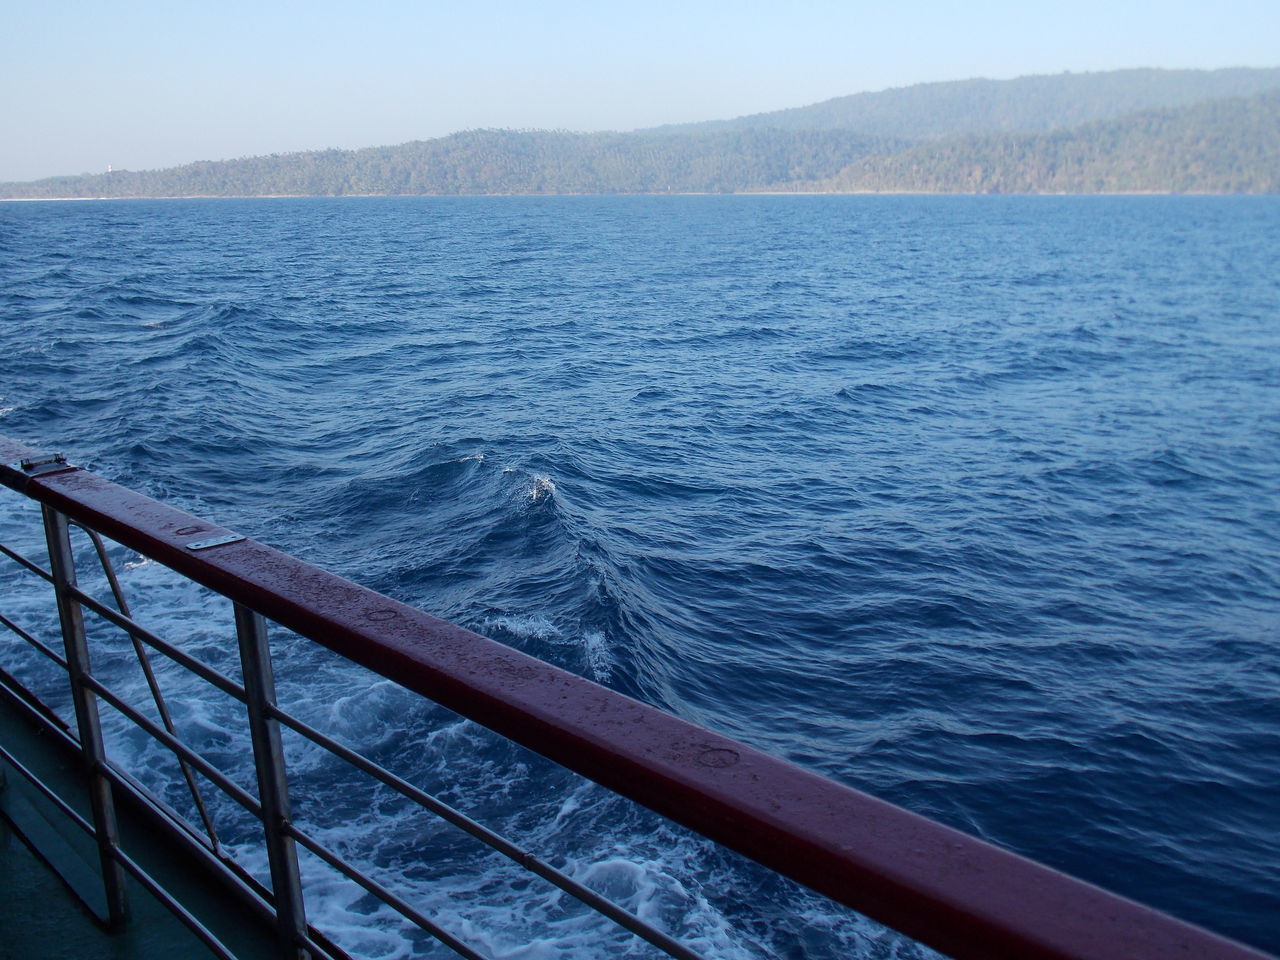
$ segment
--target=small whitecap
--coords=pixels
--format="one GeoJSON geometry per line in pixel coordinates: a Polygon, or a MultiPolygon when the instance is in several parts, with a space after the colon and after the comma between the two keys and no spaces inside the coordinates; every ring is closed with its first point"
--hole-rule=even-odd
{"type": "Polygon", "coordinates": [[[504,615],[485,618],[482,626],[488,630],[502,630],[521,638],[532,638],[546,640],[554,639],[561,636],[561,632],[549,619],[541,615],[504,615]]]}
{"type": "Polygon", "coordinates": [[[642,904],[653,900],[657,892],[654,873],[646,863],[636,863],[618,856],[590,864],[583,872],[581,879],[584,884],[614,901],[629,907],[634,911],[642,904]]]}
{"type": "Polygon", "coordinates": [[[583,795],[593,789],[594,785],[588,784],[582,784],[575,790],[563,798],[557,812],[550,825],[553,828],[557,827],[568,820],[574,814],[584,806],[583,795]]]}
{"type": "Polygon", "coordinates": [[[534,481],[529,494],[530,498],[535,502],[554,496],[556,489],[554,482],[548,477],[539,475],[534,477],[534,481]]]}
{"type": "Polygon", "coordinates": [[[611,678],[613,665],[612,656],[605,636],[599,631],[589,631],[582,636],[582,643],[592,677],[598,681],[605,682],[611,678]]]}

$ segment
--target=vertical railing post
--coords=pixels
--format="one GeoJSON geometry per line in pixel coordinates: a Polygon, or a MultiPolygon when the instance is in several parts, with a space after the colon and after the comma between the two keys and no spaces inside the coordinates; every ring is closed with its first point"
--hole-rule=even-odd
{"type": "Polygon", "coordinates": [[[275,704],[275,686],[264,618],[257,612],[234,602],[234,613],[247,701],[249,721],[277,921],[283,956],[290,960],[307,960],[311,955],[305,944],[307,928],[295,843],[285,830],[291,815],[281,736],[278,723],[267,710],[275,704]]]}
{"type": "Polygon", "coordinates": [[[77,726],[103,880],[109,929],[119,930],[128,919],[123,870],[115,855],[118,845],[118,829],[110,783],[105,774],[106,758],[96,697],[84,682],[91,672],[89,655],[81,607],[70,591],[77,581],[66,516],[42,504],[42,514],[77,726]]]}

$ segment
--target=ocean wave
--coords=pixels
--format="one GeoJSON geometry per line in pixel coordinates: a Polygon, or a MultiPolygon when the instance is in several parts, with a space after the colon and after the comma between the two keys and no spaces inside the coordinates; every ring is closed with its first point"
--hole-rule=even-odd
{"type": "MultiPolygon", "coordinates": [[[[1280,863],[1274,807],[1260,802],[1275,764],[1276,483],[1273,244],[1254,230],[1280,211],[1269,198],[1218,202],[1114,198],[1083,206],[1050,198],[819,198],[815,199],[594,198],[451,202],[412,198],[335,208],[324,201],[87,205],[55,216],[29,209],[0,266],[4,430],[542,658],[1164,908],[1258,943],[1270,938],[1267,877],[1280,863]],[[103,228],[134,223],[104,250],[103,228]],[[1119,230],[1095,230],[1102,209],[1119,230]]],[[[433,707],[283,634],[275,638],[281,687],[305,716],[474,809],[720,956],[912,956],[914,948],[648,819],[433,707]]],[[[498,956],[625,954],[633,948],[378,794],[331,801],[348,825],[315,812],[347,783],[321,754],[291,743],[314,826],[355,852],[363,829],[377,840],[361,856],[498,956]]],[[[199,655],[230,669],[226,611],[122,551],[126,588],[199,655]]],[[[432,950],[314,864],[307,865],[324,924],[359,954],[391,957],[432,950]]],[[[230,705],[164,670],[184,732],[239,776],[249,776],[230,705]]],[[[25,657],[6,665],[65,705],[64,684],[25,657]]],[[[228,843],[261,870],[247,827],[228,811],[228,843]]],[[[18,611],[39,629],[57,629],[47,609],[21,593],[18,611]]],[[[159,755],[112,725],[112,741],[159,765],[159,755]]],[[[122,679],[137,671],[123,648],[102,661],[122,679]]]]}

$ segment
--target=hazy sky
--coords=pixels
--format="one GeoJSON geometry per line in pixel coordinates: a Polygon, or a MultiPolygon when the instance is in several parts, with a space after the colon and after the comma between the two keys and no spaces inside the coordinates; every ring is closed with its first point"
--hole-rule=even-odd
{"type": "Polygon", "coordinates": [[[0,181],[124,168],[145,169],[209,159],[318,148],[392,144],[477,127],[619,129],[733,116],[811,103],[840,95],[928,81],[1146,66],[1203,68],[1280,65],[1280,1],[1085,0],[1059,5],[983,0],[948,3],[911,0],[864,2],[718,0],[621,4],[570,0],[453,2],[224,0],[220,3],[9,0],[0,21],[0,181]]]}

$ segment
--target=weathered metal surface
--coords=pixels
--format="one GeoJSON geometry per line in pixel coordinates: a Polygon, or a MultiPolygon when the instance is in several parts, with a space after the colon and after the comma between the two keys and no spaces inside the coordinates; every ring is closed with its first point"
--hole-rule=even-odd
{"type": "MultiPolygon", "coordinates": [[[[16,480],[0,471],[2,481],[249,608],[786,876],[957,958],[1249,958],[1265,955],[1117,896],[655,709],[355,584],[248,538],[200,553],[186,548],[193,538],[211,539],[231,532],[80,470],[16,480]]],[[[0,438],[0,461],[13,463],[15,445],[0,438]]]]}

